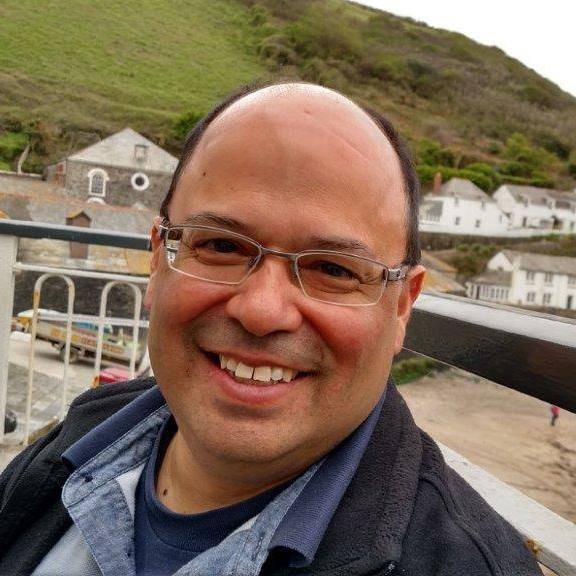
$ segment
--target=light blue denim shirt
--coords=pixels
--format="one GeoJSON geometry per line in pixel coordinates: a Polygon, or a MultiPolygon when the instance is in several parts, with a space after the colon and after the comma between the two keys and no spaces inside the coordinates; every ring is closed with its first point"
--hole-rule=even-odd
{"type": "MultiPolygon", "coordinates": [[[[160,429],[171,413],[158,390],[152,389],[116,414],[70,448],[62,457],[75,469],[63,487],[62,498],[74,524],[33,572],[33,576],[135,576],[134,549],[133,541],[136,487],[160,429]]],[[[174,576],[194,575],[199,576],[258,576],[272,546],[287,544],[310,561],[327,525],[351,479],[361,458],[381,409],[384,396],[372,413],[361,426],[324,460],[312,466],[266,506],[264,510],[224,539],[219,545],[204,552],[179,569],[174,576]],[[296,543],[293,530],[286,529],[291,525],[302,535],[302,522],[313,526],[312,532],[296,543]],[[304,490],[310,481],[312,496],[304,490]],[[316,473],[325,467],[328,474],[316,473]],[[317,489],[323,486],[320,498],[317,489]],[[291,511],[291,521],[285,516],[291,511]]]]}

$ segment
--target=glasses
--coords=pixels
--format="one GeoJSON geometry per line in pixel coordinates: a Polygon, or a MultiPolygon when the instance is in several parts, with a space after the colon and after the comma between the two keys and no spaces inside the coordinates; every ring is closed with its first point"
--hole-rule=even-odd
{"type": "Polygon", "coordinates": [[[163,223],[158,225],[160,236],[164,243],[167,262],[170,268],[186,276],[218,284],[237,285],[243,282],[257,267],[265,255],[285,258],[291,262],[293,274],[305,295],[314,300],[341,306],[370,306],[378,303],[388,282],[400,281],[406,277],[409,266],[404,264],[396,268],[390,268],[380,262],[365,257],[328,250],[308,250],[296,253],[292,253],[266,248],[250,238],[228,230],[208,226],[192,225],[173,225],[163,223]]]}

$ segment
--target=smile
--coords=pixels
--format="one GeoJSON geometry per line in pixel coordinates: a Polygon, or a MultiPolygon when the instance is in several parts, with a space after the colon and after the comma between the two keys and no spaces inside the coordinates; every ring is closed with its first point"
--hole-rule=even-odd
{"type": "Polygon", "coordinates": [[[218,354],[219,360],[220,368],[227,371],[237,379],[246,380],[252,380],[255,384],[260,382],[260,385],[273,384],[280,381],[285,382],[290,382],[298,375],[297,371],[290,368],[266,365],[258,366],[252,366],[222,354],[218,354]]]}

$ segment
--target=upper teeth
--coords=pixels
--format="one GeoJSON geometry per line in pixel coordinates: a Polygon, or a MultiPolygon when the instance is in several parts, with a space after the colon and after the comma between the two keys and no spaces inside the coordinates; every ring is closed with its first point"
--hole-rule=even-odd
{"type": "Polygon", "coordinates": [[[251,379],[263,382],[276,381],[282,380],[289,383],[296,376],[297,371],[292,369],[276,366],[261,366],[253,367],[221,354],[219,356],[221,368],[228,370],[233,373],[237,377],[247,379],[251,379]]]}

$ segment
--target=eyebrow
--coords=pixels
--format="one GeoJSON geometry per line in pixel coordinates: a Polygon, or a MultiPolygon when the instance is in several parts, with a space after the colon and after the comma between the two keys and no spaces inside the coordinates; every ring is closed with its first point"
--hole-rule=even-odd
{"type": "Polygon", "coordinates": [[[366,244],[358,240],[341,237],[333,237],[311,236],[309,242],[309,246],[308,250],[312,249],[327,250],[358,254],[372,259],[376,259],[375,255],[366,244]]]}
{"type": "MultiPolygon", "coordinates": [[[[372,259],[376,259],[376,257],[371,249],[361,241],[354,239],[336,236],[322,236],[312,235],[307,239],[306,246],[306,250],[326,250],[357,254],[372,259]]],[[[244,223],[234,218],[207,211],[185,217],[181,225],[201,225],[221,227],[242,233],[247,236],[250,236],[251,229],[244,223]]]]}
{"type": "Polygon", "coordinates": [[[204,212],[186,217],[182,223],[184,225],[203,225],[228,228],[248,235],[248,228],[244,223],[234,218],[225,216],[211,212],[204,212]]]}

